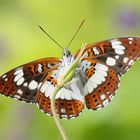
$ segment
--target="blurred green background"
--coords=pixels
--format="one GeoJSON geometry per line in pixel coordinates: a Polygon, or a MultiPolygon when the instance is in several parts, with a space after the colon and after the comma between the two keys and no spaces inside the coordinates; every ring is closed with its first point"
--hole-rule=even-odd
{"type": "MultiPolygon", "coordinates": [[[[41,58],[53,56],[61,57],[62,51],[47,37],[40,30],[38,27],[39,24],[43,26],[45,30],[53,36],[62,46],[66,46],[82,20],[85,18],[86,21],[75,40],[71,44],[70,50],[74,53],[81,47],[82,43],[92,43],[96,41],[117,37],[126,36],[140,36],[140,1],[138,0],[85,0],[72,0],[68,1],[64,0],[40,0],[36,1],[32,0],[0,0],[0,73],[2,74],[14,67],[41,58]]],[[[62,120],[61,122],[70,140],[109,140],[140,140],[140,62],[139,59],[121,80],[121,85],[116,96],[110,104],[102,110],[96,111],[90,111],[85,108],[82,115],[72,120],[62,120]]],[[[37,109],[36,105],[26,104],[0,95],[0,140],[62,140],[55,125],[52,117],[44,115],[42,112],[37,109]]]]}

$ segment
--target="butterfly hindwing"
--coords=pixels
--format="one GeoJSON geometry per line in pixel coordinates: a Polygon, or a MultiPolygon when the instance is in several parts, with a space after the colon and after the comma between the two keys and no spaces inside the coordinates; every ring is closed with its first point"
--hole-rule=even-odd
{"type": "MultiPolygon", "coordinates": [[[[56,112],[57,112],[59,118],[64,118],[68,119],[77,117],[83,109],[83,104],[80,100],[76,99],[78,100],[72,99],[70,100],[66,99],[62,99],[61,97],[57,99],[56,98],[55,104],[56,108],[56,112]]],[[[53,115],[52,112],[51,107],[50,98],[45,96],[46,95],[42,94],[42,92],[39,92],[36,97],[37,103],[38,106],[40,110],[41,110],[46,114],[53,115]]],[[[63,94],[67,94],[66,92],[63,94]]]]}
{"type": "MultiPolygon", "coordinates": [[[[61,89],[58,92],[55,98],[56,99],[55,102],[56,111],[59,118],[64,118],[68,119],[76,117],[82,112],[83,108],[83,101],[82,97],[78,88],[75,84],[77,84],[74,82],[68,86],[65,86],[61,89]]],[[[57,84],[57,80],[59,72],[60,72],[61,66],[59,68],[53,69],[48,72],[45,79],[44,79],[43,83],[38,92],[36,98],[36,102],[40,110],[41,110],[46,114],[53,115],[52,113],[50,99],[51,93],[52,93],[54,89],[57,84]]]]}
{"type": "Polygon", "coordinates": [[[3,95],[12,97],[22,101],[30,102],[34,103],[35,102],[35,98],[38,88],[38,86],[41,86],[41,83],[45,77],[48,70],[54,66],[59,64],[61,62],[56,58],[45,58],[47,59],[43,59],[32,62],[18,67],[6,73],[2,76],[0,78],[0,91],[3,95]]]}
{"type": "Polygon", "coordinates": [[[97,110],[95,109],[101,108],[105,106],[110,102],[112,98],[115,94],[116,90],[118,89],[119,79],[117,72],[111,67],[108,66],[103,63],[97,61],[89,58],[86,58],[82,60],[81,64],[82,70],[82,74],[85,79],[84,90],[85,99],[88,110],[89,109],[97,110]]]}

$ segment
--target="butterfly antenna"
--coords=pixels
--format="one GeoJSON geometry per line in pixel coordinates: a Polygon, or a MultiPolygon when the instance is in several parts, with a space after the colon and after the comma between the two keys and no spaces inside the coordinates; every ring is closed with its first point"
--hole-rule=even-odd
{"type": "Polygon", "coordinates": [[[85,18],[81,23],[74,35],[70,41],[67,47],[67,49],[68,49],[74,39],[81,28],[85,21],[85,18]]]}
{"type": "Polygon", "coordinates": [[[38,25],[41,30],[53,41],[63,50],[64,48],[54,39],[43,29],[40,25],[38,25]]]}

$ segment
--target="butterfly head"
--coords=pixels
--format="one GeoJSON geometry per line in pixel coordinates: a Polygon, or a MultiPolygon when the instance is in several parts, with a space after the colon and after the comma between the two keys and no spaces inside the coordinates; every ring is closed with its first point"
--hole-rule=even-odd
{"type": "Polygon", "coordinates": [[[70,51],[66,48],[64,48],[62,58],[65,62],[65,60],[70,61],[72,56],[70,51]]]}
{"type": "Polygon", "coordinates": [[[66,48],[64,48],[63,52],[63,56],[66,57],[67,57],[71,56],[71,52],[66,48]]]}
{"type": "Polygon", "coordinates": [[[70,63],[74,61],[74,58],[71,53],[67,48],[65,48],[63,49],[62,58],[62,64],[64,67],[69,65],[70,63]]]}

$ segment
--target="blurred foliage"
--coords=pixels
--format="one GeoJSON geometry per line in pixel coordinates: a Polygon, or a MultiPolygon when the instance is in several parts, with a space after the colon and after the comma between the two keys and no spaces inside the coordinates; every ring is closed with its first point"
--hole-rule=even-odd
{"type": "MultiPolygon", "coordinates": [[[[47,37],[42,33],[38,27],[39,24],[43,26],[46,31],[50,34],[63,46],[67,46],[68,43],[81,21],[85,18],[86,22],[76,38],[72,43],[70,47],[71,52],[75,52],[81,47],[82,43],[90,43],[111,38],[125,36],[138,36],[140,33],[140,0],[129,0],[125,1],[119,0],[108,0],[104,1],[98,0],[72,0],[68,1],[64,0],[41,0],[37,1],[31,0],[0,0],[0,74],[4,73],[14,67],[40,58],[54,56],[61,57],[61,50],[47,37]]],[[[108,106],[101,110],[97,111],[90,111],[85,108],[82,114],[78,118],[71,120],[63,120],[61,121],[70,140],[83,140],[87,139],[96,140],[106,139],[121,140],[138,140],[140,137],[139,129],[140,131],[140,90],[139,86],[140,80],[140,61],[137,61],[130,70],[121,80],[121,85],[115,98],[108,106]]],[[[6,97],[0,96],[0,139],[5,140],[51,140],[60,140],[61,138],[55,125],[52,117],[45,115],[39,111],[35,105],[26,104],[6,97]]]]}

